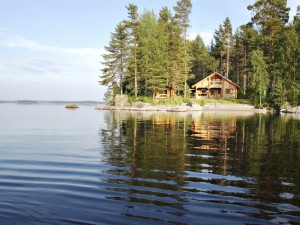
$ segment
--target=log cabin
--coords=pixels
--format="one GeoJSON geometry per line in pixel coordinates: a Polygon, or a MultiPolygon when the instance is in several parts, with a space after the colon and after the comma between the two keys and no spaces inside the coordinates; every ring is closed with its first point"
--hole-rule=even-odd
{"type": "Polygon", "coordinates": [[[239,86],[224,76],[216,72],[215,72],[193,85],[192,86],[191,93],[191,97],[193,97],[197,99],[206,98],[223,98],[232,99],[237,98],[237,94],[238,92],[239,86]]]}
{"type": "Polygon", "coordinates": [[[174,97],[175,95],[175,89],[170,86],[166,86],[163,94],[161,93],[157,90],[155,93],[155,99],[169,99],[174,97]]]}

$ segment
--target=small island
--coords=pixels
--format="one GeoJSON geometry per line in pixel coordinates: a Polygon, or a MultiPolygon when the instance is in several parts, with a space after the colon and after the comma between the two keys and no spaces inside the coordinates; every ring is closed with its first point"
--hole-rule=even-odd
{"type": "Polygon", "coordinates": [[[75,104],[69,104],[65,106],[65,108],[70,109],[75,109],[79,108],[79,106],[75,104]]]}

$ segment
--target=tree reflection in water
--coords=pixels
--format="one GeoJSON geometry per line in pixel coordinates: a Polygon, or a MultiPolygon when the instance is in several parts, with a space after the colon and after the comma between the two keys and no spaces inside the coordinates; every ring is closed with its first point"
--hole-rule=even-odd
{"type": "Polygon", "coordinates": [[[250,223],[262,220],[275,221],[296,220],[299,208],[299,155],[300,125],[299,120],[280,116],[255,114],[210,113],[204,112],[175,114],[167,113],[154,113],[117,111],[106,113],[105,120],[107,124],[106,129],[100,130],[101,144],[104,148],[104,159],[109,168],[104,172],[109,175],[104,181],[108,184],[107,189],[112,192],[107,198],[124,202],[124,215],[152,220],[173,222],[183,224],[194,219],[194,213],[199,210],[204,213],[213,204],[214,208],[205,214],[212,213],[212,217],[226,213],[238,220],[240,214],[244,214],[250,223]],[[238,206],[234,211],[232,206],[238,206]]]}

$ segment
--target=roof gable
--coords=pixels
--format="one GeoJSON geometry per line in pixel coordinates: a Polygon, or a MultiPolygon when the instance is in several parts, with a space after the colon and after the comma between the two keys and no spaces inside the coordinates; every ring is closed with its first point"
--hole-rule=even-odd
{"type": "Polygon", "coordinates": [[[229,79],[217,72],[215,72],[209,75],[203,79],[197,82],[196,84],[192,85],[192,88],[195,88],[195,86],[206,79],[216,75],[220,76],[221,78],[232,84],[238,88],[240,88],[239,86],[229,79]]]}

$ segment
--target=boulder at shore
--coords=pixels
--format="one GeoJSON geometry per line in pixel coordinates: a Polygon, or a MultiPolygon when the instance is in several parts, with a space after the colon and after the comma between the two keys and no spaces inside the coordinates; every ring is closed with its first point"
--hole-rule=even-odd
{"type": "Polygon", "coordinates": [[[118,108],[123,108],[127,105],[128,101],[128,96],[123,94],[121,95],[122,94],[117,94],[115,97],[115,107],[118,108]]]}
{"type": "Polygon", "coordinates": [[[289,109],[282,109],[279,111],[286,113],[300,113],[300,106],[296,106],[298,107],[293,107],[289,109]]]}
{"type": "Polygon", "coordinates": [[[192,102],[190,102],[186,104],[184,103],[177,107],[173,107],[169,109],[168,109],[165,111],[172,112],[179,112],[196,111],[202,111],[203,109],[199,104],[192,102]]]}

